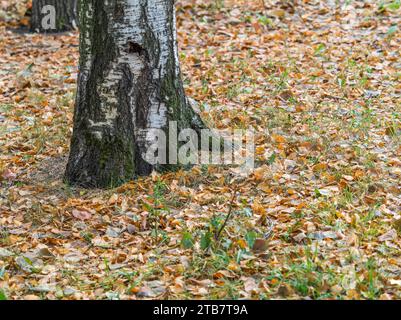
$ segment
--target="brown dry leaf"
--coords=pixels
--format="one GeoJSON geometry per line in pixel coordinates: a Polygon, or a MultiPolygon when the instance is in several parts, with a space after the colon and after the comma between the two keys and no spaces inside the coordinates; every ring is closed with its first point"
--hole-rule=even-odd
{"type": "Polygon", "coordinates": [[[292,296],[294,294],[294,290],[288,284],[284,284],[280,286],[277,293],[281,296],[286,298],[292,296]]]}
{"type": "Polygon", "coordinates": [[[253,251],[257,253],[266,252],[264,251],[268,250],[269,245],[269,241],[264,239],[256,239],[252,248],[253,251]]]}
{"type": "Polygon", "coordinates": [[[170,286],[169,289],[172,293],[176,294],[180,294],[185,292],[186,288],[185,282],[183,278],[182,277],[178,277],[174,279],[174,285],[170,286]]]}
{"type": "Polygon", "coordinates": [[[378,240],[382,242],[387,241],[391,241],[396,239],[398,235],[397,236],[397,231],[393,229],[392,229],[387,232],[379,237],[378,240]]]}
{"type": "Polygon", "coordinates": [[[264,215],[266,212],[265,208],[260,203],[258,200],[255,200],[252,206],[252,209],[255,214],[264,215]]]}
{"type": "Polygon", "coordinates": [[[258,168],[253,171],[253,174],[255,178],[255,180],[259,181],[264,179],[269,170],[269,168],[268,167],[264,165],[264,166],[258,168]]]}
{"type": "Polygon", "coordinates": [[[272,192],[271,186],[267,183],[265,182],[263,182],[259,184],[257,188],[262,191],[266,193],[267,194],[271,194],[272,192]]]}
{"type": "Polygon", "coordinates": [[[287,141],[287,140],[284,136],[276,134],[274,134],[271,136],[273,141],[276,143],[286,143],[287,141]]]}
{"type": "Polygon", "coordinates": [[[87,211],[74,209],[72,212],[72,215],[76,218],[80,220],[88,220],[92,218],[92,214],[91,213],[87,211]]]}
{"type": "Polygon", "coordinates": [[[258,291],[258,286],[255,279],[253,278],[246,278],[244,282],[244,290],[248,293],[254,293],[258,291]]]}
{"type": "Polygon", "coordinates": [[[0,181],[4,180],[11,181],[16,179],[16,174],[9,169],[5,169],[4,171],[0,172],[0,181]]]}
{"type": "Polygon", "coordinates": [[[219,270],[221,271],[217,271],[213,276],[214,279],[229,278],[233,278],[233,276],[231,272],[227,270],[219,270]]]}

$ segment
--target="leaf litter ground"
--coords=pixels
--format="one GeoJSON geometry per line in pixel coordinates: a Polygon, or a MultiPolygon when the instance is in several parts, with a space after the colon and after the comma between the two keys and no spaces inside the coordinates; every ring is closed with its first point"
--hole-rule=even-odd
{"type": "Polygon", "coordinates": [[[225,129],[254,127],[256,131],[256,170],[250,177],[235,180],[235,171],[228,167],[202,166],[189,170],[143,178],[112,190],[85,190],[71,188],[62,183],[71,132],[78,57],[78,34],[42,35],[17,31],[28,23],[24,13],[29,6],[23,1],[0,1],[0,8],[0,297],[11,299],[172,299],[180,298],[325,299],[401,299],[401,260],[400,256],[401,212],[401,152],[400,135],[401,112],[400,1],[348,1],[340,4],[334,1],[178,1],[178,32],[183,75],[188,95],[200,102],[209,110],[204,116],[210,126],[225,129]],[[217,242],[212,234],[230,210],[232,215],[217,242]]]}

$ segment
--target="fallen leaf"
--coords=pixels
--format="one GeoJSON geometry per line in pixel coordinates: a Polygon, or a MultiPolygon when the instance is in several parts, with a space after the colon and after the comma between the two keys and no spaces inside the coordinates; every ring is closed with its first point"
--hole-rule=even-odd
{"type": "Polygon", "coordinates": [[[391,241],[396,239],[397,237],[397,231],[393,229],[392,229],[387,232],[379,237],[378,240],[382,242],[387,241],[391,241]]]}
{"type": "Polygon", "coordinates": [[[264,239],[255,239],[255,241],[252,250],[257,253],[264,252],[268,249],[269,243],[269,241],[264,239]]]}
{"type": "Polygon", "coordinates": [[[76,218],[80,220],[87,220],[91,219],[92,215],[90,212],[81,210],[74,209],[72,212],[72,215],[76,218]]]}

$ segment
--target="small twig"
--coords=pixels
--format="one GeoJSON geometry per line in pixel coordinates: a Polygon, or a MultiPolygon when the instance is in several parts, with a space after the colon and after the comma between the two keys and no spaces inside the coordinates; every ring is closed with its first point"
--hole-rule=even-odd
{"type": "Polygon", "coordinates": [[[218,241],[222,232],[226,226],[232,215],[233,211],[233,207],[236,196],[237,191],[238,189],[238,185],[236,185],[234,189],[233,195],[230,203],[229,210],[229,211],[224,222],[220,228],[215,236],[216,241],[218,241]]]}

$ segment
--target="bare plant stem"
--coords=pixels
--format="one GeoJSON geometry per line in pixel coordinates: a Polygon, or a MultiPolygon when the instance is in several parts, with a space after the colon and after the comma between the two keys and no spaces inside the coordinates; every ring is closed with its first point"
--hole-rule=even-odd
{"type": "Polygon", "coordinates": [[[215,236],[216,241],[218,241],[222,232],[226,226],[232,215],[233,211],[233,207],[236,196],[236,194],[238,190],[238,185],[236,185],[234,189],[232,198],[230,203],[229,210],[229,211],[224,222],[220,228],[215,236]]]}

